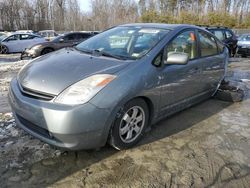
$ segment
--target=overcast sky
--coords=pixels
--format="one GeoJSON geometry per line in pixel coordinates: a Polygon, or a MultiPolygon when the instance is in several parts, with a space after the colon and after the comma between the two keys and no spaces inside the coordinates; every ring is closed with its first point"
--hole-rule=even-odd
{"type": "Polygon", "coordinates": [[[79,0],[81,8],[81,10],[86,11],[84,12],[88,12],[91,11],[90,0],[79,0]]]}

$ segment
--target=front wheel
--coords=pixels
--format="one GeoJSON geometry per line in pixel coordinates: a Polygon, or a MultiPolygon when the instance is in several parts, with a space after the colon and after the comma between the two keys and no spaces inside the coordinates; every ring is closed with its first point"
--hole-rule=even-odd
{"type": "Polygon", "coordinates": [[[7,46],[3,45],[0,45],[0,54],[8,54],[9,50],[8,50],[7,46]]]}
{"type": "Polygon", "coordinates": [[[46,48],[42,50],[41,55],[45,55],[46,54],[54,51],[54,49],[50,48],[46,48]]]}
{"type": "Polygon", "coordinates": [[[138,143],[142,137],[148,124],[149,114],[148,107],[146,103],[143,99],[135,99],[125,104],[121,114],[115,119],[114,124],[111,130],[109,143],[115,148],[119,150],[126,149],[131,147],[138,143]]]}

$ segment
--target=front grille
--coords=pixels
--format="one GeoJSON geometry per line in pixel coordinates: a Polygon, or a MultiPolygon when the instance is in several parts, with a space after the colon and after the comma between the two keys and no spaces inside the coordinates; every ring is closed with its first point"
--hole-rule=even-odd
{"type": "Polygon", "coordinates": [[[24,87],[19,84],[19,87],[21,92],[24,96],[37,99],[49,101],[53,99],[55,96],[56,95],[47,94],[40,92],[29,89],[24,87]]]}
{"type": "Polygon", "coordinates": [[[34,132],[39,134],[40,135],[49,139],[53,139],[53,138],[49,133],[49,131],[34,124],[24,118],[17,114],[16,115],[18,119],[22,124],[24,126],[30,130],[34,132]]]}

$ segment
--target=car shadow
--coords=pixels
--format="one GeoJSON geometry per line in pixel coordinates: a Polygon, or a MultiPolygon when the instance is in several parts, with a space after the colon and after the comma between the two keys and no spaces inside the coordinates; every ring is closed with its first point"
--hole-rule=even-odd
{"type": "Polygon", "coordinates": [[[169,137],[190,128],[200,122],[207,119],[215,114],[216,114],[229,106],[233,104],[234,103],[228,102],[227,102],[215,99],[210,99],[208,100],[200,103],[192,107],[182,111],[174,115],[164,119],[152,126],[151,130],[146,134],[145,139],[144,139],[138,144],[140,145],[144,145],[159,140],[163,138],[169,137]]]}
{"type": "MultiPolygon", "coordinates": [[[[18,186],[25,187],[45,187],[50,186],[60,181],[60,182],[67,181],[66,179],[75,174],[81,173],[81,176],[78,181],[83,185],[85,180],[80,178],[88,176],[87,175],[93,173],[88,170],[90,166],[94,164],[104,160],[109,157],[120,153],[109,146],[105,146],[99,150],[93,150],[73,152],[66,152],[58,157],[53,158],[45,159],[36,163],[26,166],[22,167],[22,172],[19,176],[20,181],[8,181],[8,177],[12,177],[17,175],[17,169],[10,169],[5,172],[0,179],[2,183],[3,187],[14,187],[18,186]]],[[[173,135],[190,128],[200,122],[210,117],[226,108],[232,104],[232,103],[220,101],[215,99],[210,99],[193,107],[178,113],[168,118],[161,121],[154,126],[150,132],[145,135],[143,139],[135,148],[144,145],[148,144],[169,136],[173,135]]]]}

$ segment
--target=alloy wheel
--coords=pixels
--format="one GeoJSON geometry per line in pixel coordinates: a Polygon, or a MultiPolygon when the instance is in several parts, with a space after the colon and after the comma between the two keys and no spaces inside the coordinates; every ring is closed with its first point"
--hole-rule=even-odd
{"type": "Polygon", "coordinates": [[[0,54],[7,54],[8,52],[8,50],[6,46],[0,45],[0,54]]]}
{"type": "Polygon", "coordinates": [[[130,108],[124,115],[121,120],[119,128],[119,135],[121,140],[125,143],[130,143],[134,141],[141,133],[145,125],[145,113],[143,109],[139,106],[135,106],[131,108],[130,108]]]}

